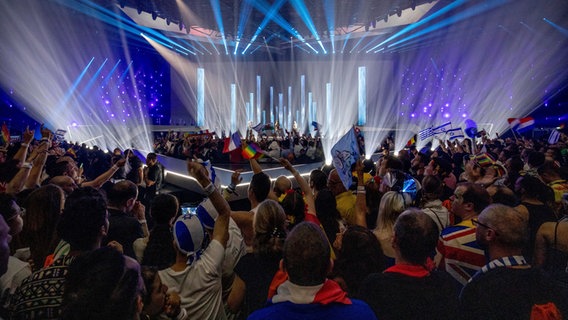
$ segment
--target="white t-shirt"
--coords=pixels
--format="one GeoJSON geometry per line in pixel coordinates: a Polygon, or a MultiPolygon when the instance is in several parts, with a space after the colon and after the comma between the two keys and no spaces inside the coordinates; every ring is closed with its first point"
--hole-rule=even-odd
{"type": "Polygon", "coordinates": [[[181,300],[181,307],[186,309],[189,319],[226,319],[222,298],[221,276],[225,250],[221,243],[213,239],[199,259],[190,266],[186,267],[183,271],[177,272],[169,268],[159,271],[159,275],[163,284],[178,292],[181,300]]]}

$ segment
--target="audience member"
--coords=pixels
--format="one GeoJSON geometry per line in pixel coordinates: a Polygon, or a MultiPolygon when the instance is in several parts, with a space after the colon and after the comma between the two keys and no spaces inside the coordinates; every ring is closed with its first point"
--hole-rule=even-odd
{"type": "Polygon", "coordinates": [[[396,261],[395,265],[380,273],[376,273],[368,276],[361,286],[361,298],[369,304],[379,319],[420,319],[424,318],[441,319],[458,319],[458,294],[457,287],[451,277],[444,272],[432,270],[432,263],[429,257],[435,249],[439,235],[438,229],[434,221],[420,210],[412,207],[399,215],[394,226],[394,234],[391,241],[395,251],[396,261]]]}
{"type": "Polygon", "coordinates": [[[336,253],[337,257],[334,263],[331,278],[337,282],[349,297],[359,298],[362,287],[362,282],[369,274],[381,272],[385,269],[385,258],[382,252],[380,244],[375,236],[370,230],[365,227],[356,225],[346,227],[346,229],[337,236],[341,239],[333,244],[337,246],[336,253]]]}
{"type": "Polygon", "coordinates": [[[445,228],[451,225],[451,221],[449,211],[442,204],[441,198],[444,185],[443,184],[439,177],[435,175],[426,175],[422,181],[422,196],[421,200],[422,204],[420,206],[423,212],[429,216],[436,224],[440,232],[445,228]]]}
{"type": "Polygon", "coordinates": [[[166,268],[174,263],[176,254],[173,244],[173,236],[172,231],[173,222],[178,214],[179,206],[178,200],[174,195],[168,194],[158,194],[151,203],[150,212],[154,220],[155,224],[149,234],[149,238],[139,238],[134,241],[133,246],[137,259],[143,266],[152,266],[156,267],[160,270],[166,268]]]}
{"type": "Polygon", "coordinates": [[[355,210],[356,196],[349,190],[345,187],[336,169],[332,169],[328,176],[327,186],[336,198],[336,207],[339,212],[342,219],[348,224],[356,224],[356,214],[355,210]]]}
{"type": "Polygon", "coordinates": [[[555,281],[557,281],[566,288],[568,288],[568,236],[568,213],[566,213],[558,222],[545,222],[541,225],[536,234],[533,261],[534,266],[542,268],[552,275],[555,281]]]}
{"type": "Polygon", "coordinates": [[[282,262],[280,263],[282,270],[286,272],[289,279],[278,286],[274,295],[270,297],[267,307],[256,311],[249,316],[250,320],[261,319],[344,319],[348,318],[361,319],[375,319],[373,312],[364,302],[354,299],[350,299],[337,283],[326,278],[332,267],[332,261],[330,257],[330,246],[323,232],[319,226],[310,222],[303,222],[296,226],[291,232],[285,242],[282,262]]]}
{"type": "Polygon", "coordinates": [[[559,319],[568,316],[568,296],[565,289],[559,287],[539,269],[532,268],[524,258],[522,252],[528,236],[527,231],[527,220],[514,209],[505,205],[495,204],[483,210],[479,216],[474,220],[477,226],[476,233],[476,240],[489,256],[489,263],[483,266],[463,289],[460,296],[462,318],[469,319],[528,319],[541,310],[546,310],[549,318],[559,319]]]}
{"type": "Polygon", "coordinates": [[[143,307],[140,319],[156,320],[165,315],[167,318],[178,320],[184,320],[188,318],[188,312],[180,307],[180,298],[178,294],[174,292],[168,292],[168,287],[162,283],[158,273],[158,269],[151,267],[147,267],[143,266],[141,269],[142,278],[144,282],[145,292],[142,299],[143,307]]]}
{"type": "Polygon", "coordinates": [[[108,201],[109,223],[110,223],[107,237],[105,239],[105,243],[112,241],[116,241],[123,246],[125,255],[136,258],[133,247],[133,244],[136,239],[145,237],[149,235],[147,224],[145,217],[145,207],[137,200],[138,194],[138,189],[134,183],[127,180],[115,183],[108,192],[108,201]]]}
{"type": "Polygon", "coordinates": [[[532,258],[535,242],[536,234],[540,226],[545,222],[551,222],[557,220],[553,210],[546,204],[544,200],[548,195],[552,195],[552,191],[540,180],[537,177],[526,175],[519,179],[518,184],[518,192],[520,195],[521,203],[514,208],[521,214],[523,218],[527,220],[528,232],[528,240],[525,244],[523,254],[528,263],[532,263],[532,258]]]}
{"type": "Polygon", "coordinates": [[[209,178],[204,166],[196,162],[188,161],[187,165],[189,173],[196,178],[198,182],[204,189],[218,213],[212,237],[210,241],[207,237],[203,226],[197,215],[186,214],[179,217],[174,224],[174,234],[176,253],[176,260],[174,264],[166,269],[159,271],[160,278],[165,285],[179,292],[182,307],[195,319],[222,319],[226,317],[222,299],[222,264],[225,254],[225,247],[229,236],[228,229],[230,213],[229,205],[223,198],[209,178]]]}
{"type": "Polygon", "coordinates": [[[56,230],[59,219],[64,206],[65,198],[63,190],[55,185],[48,184],[37,189],[30,193],[25,200],[26,213],[23,218],[24,224],[21,232],[16,238],[17,249],[28,249],[30,253],[30,260],[34,271],[40,269],[44,266],[46,259],[55,249],[59,241],[56,230]]]}
{"type": "Polygon", "coordinates": [[[95,189],[90,187],[76,189],[66,200],[64,209],[57,228],[58,236],[70,246],[70,250],[68,254],[57,259],[48,267],[36,271],[29,277],[24,280],[13,296],[10,303],[11,319],[60,319],[60,308],[63,297],[63,289],[68,268],[79,254],[99,248],[103,239],[106,235],[108,230],[107,205],[105,196],[95,189]]]}
{"type": "Polygon", "coordinates": [[[393,235],[393,230],[394,224],[397,218],[410,204],[410,197],[404,193],[393,191],[388,191],[381,199],[377,220],[376,227],[373,232],[379,241],[383,253],[387,259],[387,266],[391,266],[394,264],[395,254],[391,244],[391,240],[393,235]]]}
{"type": "Polygon", "coordinates": [[[483,209],[489,205],[491,200],[485,188],[480,185],[469,182],[462,182],[457,185],[452,203],[452,212],[461,222],[441,230],[441,237],[437,247],[438,253],[436,259],[436,263],[439,268],[446,271],[457,281],[464,286],[469,280],[486,262],[486,258],[483,251],[475,240],[476,227],[472,221],[483,209]]]}
{"type": "Polygon", "coordinates": [[[140,265],[133,259],[110,247],[105,247],[86,253],[78,257],[70,264],[65,278],[64,291],[61,307],[61,320],[97,319],[118,320],[139,320],[143,305],[142,300],[145,291],[140,272],[140,265]]]}
{"type": "Polygon", "coordinates": [[[265,305],[267,298],[270,284],[276,272],[279,268],[279,264],[282,257],[282,251],[287,232],[286,221],[286,216],[281,206],[274,200],[267,199],[260,204],[255,215],[253,224],[254,228],[253,251],[242,257],[235,268],[235,272],[238,276],[235,281],[231,295],[234,301],[232,308],[234,310],[242,310],[242,316],[246,317],[251,313],[261,308],[265,305]]]}

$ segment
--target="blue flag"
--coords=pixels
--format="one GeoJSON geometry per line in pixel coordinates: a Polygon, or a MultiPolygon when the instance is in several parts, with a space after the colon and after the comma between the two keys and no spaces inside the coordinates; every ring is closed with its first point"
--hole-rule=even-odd
{"type": "Polygon", "coordinates": [[[360,156],[358,142],[353,127],[331,148],[332,160],[333,164],[344,186],[349,189],[352,183],[352,176],[351,167],[357,160],[360,156]]]}

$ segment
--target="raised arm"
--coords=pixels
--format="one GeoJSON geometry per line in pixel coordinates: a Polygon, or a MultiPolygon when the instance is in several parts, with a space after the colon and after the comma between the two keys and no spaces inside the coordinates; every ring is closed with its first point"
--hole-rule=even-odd
{"type": "Polygon", "coordinates": [[[357,188],[356,200],[355,207],[355,224],[365,227],[367,227],[366,220],[367,211],[366,200],[366,193],[363,168],[364,166],[361,158],[357,160],[355,168],[356,170],[358,183],[357,188]]]}
{"type": "Polygon", "coordinates": [[[89,186],[97,189],[101,187],[104,183],[110,179],[119,168],[125,166],[126,160],[127,159],[119,159],[113,166],[93,180],[84,182],[80,186],[83,187],[89,186]]]}
{"type": "Polygon", "coordinates": [[[29,175],[25,183],[25,188],[30,189],[40,186],[40,180],[47,158],[47,154],[49,145],[49,141],[42,141],[38,147],[34,149],[30,158],[30,162],[32,163],[32,167],[29,175]]]}
{"type": "Polygon", "coordinates": [[[22,142],[19,149],[13,157],[14,160],[18,160],[19,164],[19,165],[23,164],[25,160],[27,157],[29,144],[30,144],[34,137],[34,130],[29,130],[29,127],[27,127],[23,134],[22,138],[22,142]]]}
{"type": "Polygon", "coordinates": [[[207,196],[208,196],[219,215],[215,222],[212,239],[218,241],[225,247],[229,237],[228,228],[231,211],[228,203],[210,180],[206,168],[198,162],[188,161],[187,164],[188,173],[196,179],[203,188],[207,196]]]}
{"type": "Polygon", "coordinates": [[[289,171],[293,175],[304,195],[305,200],[307,207],[307,213],[310,214],[315,215],[316,213],[315,207],[315,203],[312,191],[308,183],[290,163],[286,158],[280,158],[280,162],[285,169],[289,171]]]}

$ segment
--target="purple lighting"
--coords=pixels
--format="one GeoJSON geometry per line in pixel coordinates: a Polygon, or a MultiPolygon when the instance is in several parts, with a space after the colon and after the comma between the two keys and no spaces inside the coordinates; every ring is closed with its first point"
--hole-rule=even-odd
{"type": "Polygon", "coordinates": [[[464,112],[462,115],[463,118],[466,118],[467,116],[466,112],[465,114],[464,112]]]}
{"type": "Polygon", "coordinates": [[[445,113],[444,116],[444,118],[449,118],[450,116],[450,114],[449,113],[445,113]]]}
{"type": "Polygon", "coordinates": [[[73,127],[76,127],[77,125],[76,121],[75,123],[74,121],[72,124],[73,127]]]}

